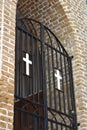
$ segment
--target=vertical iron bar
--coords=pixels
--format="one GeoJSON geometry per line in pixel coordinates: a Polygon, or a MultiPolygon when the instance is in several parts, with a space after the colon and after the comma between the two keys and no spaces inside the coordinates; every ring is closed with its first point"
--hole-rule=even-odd
{"type": "Polygon", "coordinates": [[[51,120],[51,130],[53,130],[53,124],[51,120]]]}
{"type": "MultiPolygon", "coordinates": [[[[17,59],[18,49],[18,35],[17,31],[18,33],[17,25],[15,31],[16,29],[16,39],[15,52],[15,95],[18,95],[18,91],[17,88],[18,90],[18,86],[17,77],[18,79],[17,74],[18,76],[17,71],[18,63],[17,59]]],[[[17,23],[16,22],[16,24],[17,24],[17,23]]]]}
{"type": "MultiPolygon", "coordinates": [[[[59,110],[61,110],[61,106],[60,97],[60,91],[58,91],[58,98],[59,96],[58,100],[59,110]]],[[[58,54],[60,53],[56,52],[56,58],[57,68],[59,69],[58,56],[58,54]]]]}
{"type": "Polygon", "coordinates": [[[65,71],[65,78],[66,86],[67,98],[68,111],[68,113],[70,109],[69,102],[69,97],[70,99],[69,94],[69,89],[67,76],[67,72],[66,63],[67,65],[66,60],[64,56],[64,65],[65,69],[64,67],[65,71]]]}
{"type": "Polygon", "coordinates": [[[18,74],[18,80],[17,89],[17,93],[18,95],[16,96],[20,96],[20,85],[21,87],[20,82],[20,50],[19,52],[20,48],[20,29],[17,34],[18,35],[17,38],[17,43],[16,44],[18,48],[17,47],[18,56],[14,58],[16,58],[17,66],[16,74],[18,74]],[[19,36],[19,40],[18,38],[19,36]],[[19,73],[18,71],[19,69],[19,73]],[[18,59],[17,60],[17,58],[18,58],[18,59]]]}
{"type": "Polygon", "coordinates": [[[29,113],[28,115],[28,130],[29,128],[30,122],[29,117],[29,113]]]}
{"type": "MultiPolygon", "coordinates": [[[[30,75],[25,77],[26,79],[26,85],[24,86],[25,94],[27,97],[30,93],[31,95],[30,88],[30,76],[29,78],[30,75]]],[[[28,36],[28,32],[26,35],[26,51],[29,55],[30,54],[28,49],[29,49],[28,36]]],[[[26,53],[25,52],[25,54],[26,54],[26,53]]]]}
{"type": "Polygon", "coordinates": [[[39,92],[40,88],[39,81],[39,60],[38,55],[39,57],[38,50],[38,42],[37,44],[38,41],[36,39],[36,56],[37,66],[36,64],[37,70],[37,91],[38,99],[37,99],[39,104],[40,100],[39,102],[40,99],[39,98],[39,92]]]}
{"type": "Polygon", "coordinates": [[[53,53],[53,49],[51,49],[52,57],[52,65],[53,77],[53,82],[54,94],[54,105],[56,111],[56,91],[55,84],[54,71],[54,58],[53,53]]]}
{"type": "MultiPolygon", "coordinates": [[[[61,92],[59,90],[59,101],[60,105],[59,103],[60,107],[60,111],[62,111],[61,100],[61,92]]],[[[59,68],[60,66],[59,70],[61,67],[61,72],[62,70],[61,64],[62,66],[61,57],[61,53],[59,54],[60,56],[60,60],[59,58],[60,62],[60,65],[59,68]]],[[[61,51],[60,50],[60,52],[61,52],[61,51]]],[[[62,75],[63,75],[63,74],[62,73],[62,75]]]]}
{"type": "Polygon", "coordinates": [[[74,113],[72,113],[73,117],[73,121],[75,130],[77,130],[77,120],[76,109],[75,98],[74,89],[73,78],[72,65],[72,58],[74,57],[70,57],[69,60],[70,64],[69,62],[70,66],[70,75],[71,81],[70,79],[71,89],[72,93],[71,94],[72,98],[71,96],[72,100],[71,99],[72,103],[72,112],[74,109],[74,113]]]}
{"type": "Polygon", "coordinates": [[[50,80],[51,82],[50,75],[50,66],[49,53],[49,49],[47,45],[47,55],[48,59],[47,57],[48,67],[48,75],[49,87],[49,94],[50,96],[49,97],[50,107],[52,107],[52,98],[51,89],[51,85],[50,80]]]}
{"type": "Polygon", "coordinates": [[[34,122],[35,124],[34,118],[36,118],[34,115],[34,111],[32,114],[32,129],[34,130],[35,126],[35,125],[34,122]]]}
{"type": "Polygon", "coordinates": [[[56,122],[56,130],[58,130],[58,124],[56,122]]]}
{"type": "Polygon", "coordinates": [[[70,92],[71,105],[71,109],[73,109],[73,105],[72,94],[72,88],[71,85],[72,87],[71,80],[72,80],[71,77],[71,72],[70,68],[71,70],[70,63],[70,57],[67,57],[68,65],[68,70],[69,76],[69,80],[70,92]]]}
{"type": "Polygon", "coordinates": [[[35,92],[34,87],[35,87],[34,84],[35,86],[34,81],[34,55],[35,57],[34,52],[34,39],[35,38],[31,37],[32,38],[31,42],[32,40],[32,100],[34,103],[34,90],[35,92]]]}
{"type": "MultiPolygon", "coordinates": [[[[64,66],[66,65],[64,64],[65,62],[61,64],[61,69],[62,69],[62,88],[63,88],[63,101],[62,101],[64,105],[63,108],[64,107],[64,113],[66,113],[66,107],[65,107],[65,90],[64,90],[65,88],[64,87],[65,87],[65,84],[64,84],[64,71],[63,71],[64,70],[64,66]],[[64,66],[63,66],[64,65],[64,66]]],[[[63,60],[61,56],[61,60],[63,60]]],[[[65,58],[65,56],[62,57],[65,58]]]]}
{"type": "Polygon", "coordinates": [[[67,128],[68,127],[64,126],[65,130],[67,130],[67,128]]]}
{"type": "Polygon", "coordinates": [[[48,119],[47,110],[47,98],[46,89],[46,85],[45,72],[45,48],[44,35],[44,27],[41,23],[40,26],[40,31],[42,46],[42,84],[43,88],[42,86],[43,90],[43,94],[44,104],[44,109],[43,107],[44,111],[44,130],[47,130],[48,128],[48,122],[47,117],[48,119]]]}
{"type": "Polygon", "coordinates": [[[20,130],[23,130],[24,125],[23,118],[23,112],[21,110],[20,113],[21,114],[20,117],[21,118],[20,121],[20,130]]]}
{"type": "Polygon", "coordinates": [[[20,56],[20,69],[19,67],[20,71],[20,81],[19,79],[20,83],[20,96],[24,97],[22,96],[24,96],[23,93],[23,82],[22,84],[23,79],[22,81],[23,75],[23,70],[22,66],[23,68],[22,62],[23,64],[22,53],[22,47],[23,39],[22,41],[23,36],[22,38],[23,34],[23,31],[21,29],[20,35],[19,48],[20,46],[19,50],[20,56]]]}
{"type": "Polygon", "coordinates": [[[40,117],[38,117],[38,120],[37,129],[40,130],[40,117]]]}
{"type": "MultiPolygon", "coordinates": [[[[63,74],[64,76],[63,71],[63,64],[62,59],[62,55],[60,53],[60,63],[62,74],[62,83],[63,95],[62,100],[61,98],[63,105],[64,103],[64,113],[65,111],[65,103],[64,90],[64,78],[63,74]]],[[[63,110],[62,109],[62,111],[63,111],[63,110]]]]}
{"type": "Polygon", "coordinates": [[[56,60],[57,68],[59,68],[58,63],[58,55],[57,54],[58,52],[56,50],[56,60]]]}
{"type": "Polygon", "coordinates": [[[62,128],[62,124],[61,126],[61,130],[64,130],[62,128]]]}

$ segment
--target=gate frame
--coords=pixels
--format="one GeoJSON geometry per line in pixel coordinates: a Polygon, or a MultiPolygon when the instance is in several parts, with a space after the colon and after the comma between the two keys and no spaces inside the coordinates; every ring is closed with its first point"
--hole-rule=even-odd
{"type": "MultiPolygon", "coordinates": [[[[44,37],[44,32],[46,28],[53,36],[56,40],[59,45],[63,50],[65,54],[63,54],[68,56],[67,58],[70,58],[68,59],[69,61],[69,66],[70,70],[69,68],[70,74],[69,73],[70,77],[70,80],[71,78],[70,85],[72,89],[71,91],[74,93],[71,95],[72,100],[71,98],[71,100],[73,105],[72,108],[74,109],[74,113],[72,110],[71,112],[73,116],[73,120],[74,118],[73,123],[73,130],[77,130],[77,124],[78,126],[77,121],[77,120],[76,116],[77,118],[76,111],[75,107],[76,109],[75,102],[74,90],[73,83],[72,68],[72,61],[71,63],[72,57],[69,57],[67,52],[66,51],[60,42],[54,34],[54,33],[49,30],[51,29],[49,29],[41,23],[33,19],[29,19],[22,18],[17,20],[20,21],[20,19],[25,27],[26,27],[25,21],[35,22],[39,24],[40,28],[40,38],[42,39],[38,39],[41,41],[42,45],[42,84],[43,88],[42,86],[43,89],[44,104],[44,121],[45,119],[44,129],[47,130],[48,124],[47,126],[48,122],[47,124],[48,120],[48,116],[47,112],[48,110],[46,100],[47,102],[47,96],[45,96],[44,95],[46,95],[46,84],[45,80],[46,82],[45,75],[46,77],[45,66],[45,47],[44,49],[46,42],[45,44],[44,37]]],[[[32,22],[32,26],[36,33],[36,31],[34,27],[32,22]]],[[[60,52],[58,52],[62,54],[64,53],[60,52]]],[[[33,36],[33,32],[31,35],[33,36]]],[[[62,127],[62,124],[61,125],[62,127]]]]}

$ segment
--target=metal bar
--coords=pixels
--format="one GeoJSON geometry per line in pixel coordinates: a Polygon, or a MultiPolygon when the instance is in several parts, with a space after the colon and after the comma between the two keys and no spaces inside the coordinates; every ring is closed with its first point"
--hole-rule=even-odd
{"type": "Polygon", "coordinates": [[[18,84],[17,86],[18,82],[17,80],[18,76],[17,71],[18,64],[17,60],[18,48],[18,30],[16,26],[16,39],[15,52],[16,50],[15,55],[15,94],[18,94],[18,89],[17,91],[18,88],[18,84]]]}
{"type": "Polygon", "coordinates": [[[18,96],[15,95],[15,98],[19,99],[17,100],[22,100],[27,102],[30,103],[34,108],[34,105],[38,105],[39,107],[43,107],[44,105],[43,104],[39,104],[35,102],[33,103],[31,100],[18,96]]]}
{"type": "Polygon", "coordinates": [[[75,128],[75,130],[77,130],[77,115],[76,115],[75,94],[74,94],[73,73],[72,73],[72,57],[70,57],[69,62],[70,62],[70,77],[72,80],[69,81],[71,82],[71,91],[72,91],[72,95],[71,95],[72,97],[71,98],[72,98],[72,111],[73,111],[72,114],[74,119],[73,118],[74,128],[75,128]],[[74,111],[73,110],[74,110],[74,111]],[[74,112],[74,113],[73,113],[74,112]]]}
{"type": "MultiPolygon", "coordinates": [[[[61,53],[60,55],[60,68],[62,75],[62,88],[60,89],[63,89],[64,92],[64,79],[63,74],[64,76],[63,71],[63,63],[61,53]]],[[[61,97],[61,105],[63,103],[64,104],[63,108],[65,113],[65,103],[64,94],[63,92],[63,97],[61,97]]],[[[61,52],[61,47],[60,50],[61,52]]],[[[61,94],[62,94],[62,93],[61,92],[61,94]]],[[[62,105],[61,106],[62,108],[62,105]]],[[[63,111],[63,110],[62,109],[62,111],[63,111]]]]}
{"type": "MultiPolygon", "coordinates": [[[[16,47],[18,55],[20,59],[21,63],[17,64],[15,63],[16,67],[16,72],[17,72],[15,76],[17,76],[18,72],[17,71],[17,65],[19,68],[19,74],[20,72],[19,79],[19,84],[20,85],[16,84],[17,88],[19,85],[19,89],[15,88],[15,98],[16,98],[21,101],[28,103],[33,107],[34,111],[36,111],[39,113],[34,113],[30,111],[28,111],[22,108],[16,107],[16,104],[14,108],[16,112],[17,111],[21,112],[20,122],[21,120],[20,129],[23,130],[25,126],[25,124],[29,127],[29,121],[31,118],[29,117],[33,117],[32,124],[33,129],[44,130],[48,130],[48,129],[52,130],[56,129],[57,130],[64,130],[62,129],[69,130],[77,130],[77,124],[75,104],[74,89],[73,85],[72,68],[71,58],[70,58],[58,39],[56,37],[50,30],[40,23],[38,21],[38,25],[36,24],[40,28],[40,38],[31,32],[26,27],[24,30],[24,26],[22,27],[16,27],[17,31],[19,31],[21,33],[15,32],[17,33],[15,34],[20,36],[16,36],[16,47]],[[32,58],[31,56],[32,62],[32,74],[29,76],[25,76],[23,73],[24,66],[24,62],[22,66],[23,58],[22,53],[23,49],[25,49],[23,53],[27,53],[26,52],[30,54],[30,49],[32,49],[32,58]],[[58,69],[61,69],[62,73],[62,90],[60,90],[54,89],[55,87],[55,79],[54,74],[55,64],[58,69]],[[40,87],[42,84],[43,102],[43,103],[39,101],[41,101],[39,93],[40,91],[40,87]],[[38,46],[40,42],[41,44],[41,65],[40,63],[40,59],[39,50],[38,46]],[[24,114],[27,115],[28,120],[24,123],[23,121],[24,119],[24,114]],[[71,107],[74,113],[75,114],[67,112],[69,113],[65,112],[70,109],[71,107]],[[56,113],[61,117],[61,121],[56,119],[56,113]],[[47,78],[48,80],[48,85],[49,97],[47,97],[47,78]],[[49,116],[48,118],[48,116],[49,110],[52,114],[53,118],[49,116]],[[35,89],[37,89],[37,99],[34,100],[36,92],[35,89]],[[36,68],[35,73],[37,77],[36,79],[34,76],[34,70],[36,66],[36,68]],[[46,35],[47,37],[46,42],[48,42],[49,43],[45,43],[44,38],[46,35]],[[40,114],[40,109],[42,109],[44,114],[40,114]],[[52,42],[55,38],[56,42],[55,40],[55,47],[52,42]],[[41,121],[43,122],[42,124],[43,128],[40,128],[41,121]],[[50,122],[50,128],[48,128],[48,122],[50,122]],[[40,64],[41,66],[42,72],[40,72],[40,64]],[[29,99],[29,94],[31,94],[31,99],[29,99]],[[55,99],[57,94],[59,99],[55,99]],[[67,118],[70,122],[71,123],[67,123],[67,118]],[[67,96],[67,103],[65,97],[66,99],[65,93],[67,96]],[[24,39],[23,41],[24,35],[26,38],[26,40],[24,39]],[[52,78],[50,75],[52,70],[52,78]],[[40,77],[40,73],[42,73],[41,79],[40,77]],[[24,41],[27,41],[25,43],[25,47],[24,45],[24,41]],[[47,104],[48,99],[49,100],[49,104],[47,104]],[[53,81],[53,85],[52,87],[51,84],[53,81]],[[47,71],[46,69],[46,65],[48,69],[47,71]],[[48,75],[46,76],[46,70],[48,75]],[[52,92],[52,88],[53,87],[53,95],[52,92]],[[19,48],[18,46],[17,42],[18,43],[19,43],[19,48]],[[30,47],[31,45],[32,43],[32,48],[30,47]],[[26,91],[24,87],[28,88],[26,89],[26,91]],[[58,109],[57,106],[57,102],[58,104],[58,109]],[[36,45],[36,49],[35,51],[35,47],[36,45]],[[66,62],[66,58],[68,59],[66,62]],[[69,86],[70,84],[70,88],[69,90],[69,86]],[[68,105],[68,109],[66,108],[68,105]],[[42,81],[38,81],[41,80],[42,78],[42,81]],[[23,97],[26,96],[26,98],[23,97]],[[54,38],[53,40],[51,39],[54,38]],[[25,48],[26,45],[26,50],[25,48]],[[34,55],[35,52],[35,57],[34,55]],[[47,58],[46,56],[47,53],[47,58]],[[69,77],[69,82],[68,80],[69,77]],[[36,86],[34,85],[37,84],[36,86]],[[71,100],[71,105],[70,103],[71,100]],[[36,120],[36,125],[35,123],[36,120]],[[19,37],[19,41],[18,40],[19,37]]],[[[26,21],[26,25],[29,22],[33,25],[34,25],[35,21],[30,20],[30,21],[26,21]]],[[[25,23],[24,19],[23,21],[23,25],[25,23]]],[[[16,130],[16,126],[13,128],[16,130]]],[[[15,62],[18,60],[16,58],[15,62]]],[[[35,28],[35,26],[31,27],[35,28]]],[[[39,28],[36,30],[37,32],[39,28]]],[[[17,77],[16,80],[14,81],[17,81],[17,77]]],[[[14,119],[16,120],[15,116],[14,119]]],[[[13,122],[16,123],[16,122],[17,121],[13,122]]],[[[16,56],[17,58],[17,53],[16,56]]]]}
{"type": "Polygon", "coordinates": [[[58,54],[56,50],[56,62],[57,67],[55,68],[59,68],[58,61],[58,55],[57,54],[58,54]]]}
{"type": "Polygon", "coordinates": [[[34,88],[35,84],[34,83],[34,41],[33,37],[31,37],[32,41],[32,100],[34,103],[34,90],[35,92],[34,88]]]}
{"type": "Polygon", "coordinates": [[[56,94],[55,83],[54,72],[55,74],[54,69],[54,60],[53,51],[55,50],[51,49],[52,59],[52,65],[53,77],[53,82],[54,94],[54,103],[55,111],[57,107],[56,106],[56,94]]]}
{"type": "MultiPolygon", "coordinates": [[[[61,125],[66,127],[69,128],[73,129],[74,128],[68,125],[66,125],[64,124],[51,119],[48,119],[49,122],[55,123],[61,126],[61,125]]],[[[59,128],[59,130],[60,130],[60,129],[59,128]]]]}
{"type": "MultiPolygon", "coordinates": [[[[31,75],[24,77],[26,78],[26,82],[24,86],[25,94],[25,96],[27,96],[32,93],[31,92],[30,80],[31,80],[29,76],[31,75]]],[[[30,56],[30,54],[29,50],[30,52],[29,48],[30,50],[29,46],[30,48],[28,38],[28,36],[29,38],[28,33],[26,33],[26,50],[25,55],[26,53],[27,52],[30,56]]],[[[29,66],[29,68],[30,68],[30,67],[29,66]]]]}
{"type": "Polygon", "coordinates": [[[69,58],[67,58],[68,66],[68,77],[70,90],[70,100],[71,100],[70,104],[70,108],[72,111],[72,105],[73,107],[72,102],[72,96],[71,95],[72,95],[71,82],[72,78],[71,80],[71,73],[70,75],[71,71],[70,68],[71,70],[70,66],[70,62],[69,58]]]}
{"type": "Polygon", "coordinates": [[[59,111],[61,111],[61,98],[60,91],[58,91],[59,97],[59,111]]]}
{"type": "Polygon", "coordinates": [[[31,24],[33,29],[31,30],[34,30],[35,34],[35,36],[37,36],[37,32],[34,26],[34,24],[31,20],[30,23],[31,24]]]}
{"type": "Polygon", "coordinates": [[[49,107],[48,106],[48,110],[50,110],[57,113],[65,116],[69,118],[73,118],[73,116],[71,115],[69,115],[60,111],[58,111],[49,107]]]}
{"type": "Polygon", "coordinates": [[[70,90],[68,83],[67,71],[67,67],[69,66],[65,66],[69,64],[66,63],[66,60],[64,56],[64,64],[65,76],[66,88],[67,99],[68,111],[69,112],[70,108],[69,99],[70,97],[69,92],[69,88],[70,90]]]}
{"type": "Polygon", "coordinates": [[[62,124],[61,126],[61,130],[64,130],[62,128],[62,124]]]}
{"type": "Polygon", "coordinates": [[[49,49],[47,45],[47,56],[48,68],[48,74],[49,86],[49,94],[50,96],[49,97],[50,107],[52,107],[52,98],[51,89],[51,85],[50,80],[51,82],[50,75],[50,64],[49,53],[49,49]]]}
{"type": "Polygon", "coordinates": [[[31,115],[27,115],[28,117],[28,129],[30,125],[30,117],[29,116],[31,115]]]}
{"type": "MultiPolygon", "coordinates": [[[[65,105],[66,107],[65,102],[66,102],[65,99],[65,89],[64,78],[65,78],[64,75],[64,70],[63,72],[64,68],[65,65],[63,60],[63,65],[61,66],[62,70],[62,82],[63,94],[63,99],[64,109],[64,113],[66,113],[66,109],[65,105]]],[[[66,58],[65,57],[64,55],[63,58],[61,56],[62,60],[66,58]]]]}
{"type": "MultiPolygon", "coordinates": [[[[42,84],[42,43],[40,41],[39,51],[40,49],[40,67],[39,65],[40,72],[39,70],[40,82],[39,80],[40,84],[40,91],[43,91],[42,84]]],[[[38,42],[39,42],[39,41],[38,40],[38,42]]]]}
{"type": "Polygon", "coordinates": [[[65,57],[69,57],[69,56],[59,50],[51,45],[45,42],[45,46],[46,45],[54,50],[62,55],[67,56],[65,57]]]}
{"type": "Polygon", "coordinates": [[[40,102],[39,93],[40,88],[39,79],[39,58],[38,47],[38,43],[37,42],[39,41],[34,40],[36,41],[35,45],[36,43],[36,60],[37,66],[36,64],[37,71],[36,69],[37,73],[37,88],[38,100],[38,104],[40,102]]]}
{"type": "Polygon", "coordinates": [[[40,122],[41,122],[39,117],[38,120],[37,129],[40,130],[40,122]]]}
{"type": "Polygon", "coordinates": [[[40,31],[42,44],[42,79],[43,91],[44,105],[44,130],[47,130],[48,126],[48,122],[47,117],[48,117],[47,110],[47,105],[46,98],[47,100],[46,91],[46,85],[45,72],[45,53],[44,46],[45,48],[44,43],[44,27],[41,23],[40,27],[40,31]]]}
{"type": "Polygon", "coordinates": [[[21,27],[17,26],[18,29],[24,31],[22,32],[29,33],[27,34],[33,37],[39,41],[41,42],[41,39],[40,39],[36,36],[32,34],[32,33],[25,29],[21,27]]]}
{"type": "MultiPolygon", "coordinates": [[[[50,45],[44,41],[44,45],[45,44],[51,48],[52,48],[61,54],[67,57],[70,57],[68,55],[60,51],[54,47],[50,45]]],[[[27,34],[31,36],[32,36],[36,39],[41,42],[41,38],[40,40],[37,36],[35,36],[31,33],[24,29],[20,27],[17,28],[24,31],[23,32],[29,33],[27,34]]]]}
{"type": "Polygon", "coordinates": [[[71,76],[71,69],[70,65],[71,67],[70,62],[70,58],[67,58],[68,63],[68,67],[69,79],[70,91],[71,104],[71,106],[72,104],[71,109],[73,109],[73,105],[72,92],[72,83],[71,79],[72,81],[71,76]]]}
{"type": "MultiPolygon", "coordinates": [[[[55,39],[57,42],[58,45],[59,43],[62,48],[65,54],[66,53],[68,55],[66,51],[63,46],[55,35],[49,28],[43,25],[45,30],[49,31],[50,35],[51,33],[52,35],[55,39]]],[[[30,18],[20,18],[16,20],[18,20],[24,21],[25,20],[32,21],[39,24],[40,26],[42,23],[34,19],[30,18]]]]}
{"type": "Polygon", "coordinates": [[[20,118],[20,130],[23,130],[24,125],[23,120],[23,112],[20,111],[21,115],[20,116],[21,120],[20,118]]]}
{"type": "Polygon", "coordinates": [[[18,82],[16,88],[17,86],[17,93],[16,93],[19,97],[20,93],[20,54],[19,56],[20,52],[18,52],[20,49],[20,32],[16,33],[18,34],[19,40],[17,38],[17,45],[16,43],[17,48],[18,49],[16,49],[18,53],[17,52],[18,56],[15,57],[17,64],[16,70],[17,69],[15,73],[16,73],[17,76],[18,74],[18,82]],[[19,69],[19,73],[18,71],[19,69]]]}
{"type": "Polygon", "coordinates": [[[23,31],[21,31],[20,34],[19,47],[19,51],[20,61],[19,68],[20,78],[19,83],[20,81],[19,87],[20,85],[20,96],[23,96],[23,91],[24,93],[23,89],[23,85],[22,80],[23,82],[23,75],[22,77],[23,71],[23,67],[22,62],[23,64],[22,57],[22,47],[23,39],[22,41],[23,35],[23,31]]]}
{"type": "Polygon", "coordinates": [[[56,130],[58,130],[58,124],[56,122],[56,130]]]}
{"type": "Polygon", "coordinates": [[[35,124],[34,118],[36,118],[33,114],[32,117],[33,118],[32,121],[32,129],[34,130],[35,126],[34,122],[35,124]]]}
{"type": "Polygon", "coordinates": [[[22,108],[15,107],[16,110],[22,112],[23,112],[31,116],[32,116],[35,115],[33,116],[43,119],[45,118],[42,116],[40,116],[34,113],[32,113],[22,108]]]}
{"type": "MultiPolygon", "coordinates": [[[[67,130],[67,127],[63,127],[66,129],[64,130],[67,130]]],[[[71,128],[70,127],[70,129],[71,129],[71,128]]]]}
{"type": "Polygon", "coordinates": [[[53,122],[51,122],[51,130],[53,130],[53,122]]]}
{"type": "Polygon", "coordinates": [[[74,105],[75,101],[74,93],[74,89],[73,85],[74,87],[73,83],[72,70],[70,69],[72,69],[71,58],[69,58],[70,70],[70,80],[71,79],[72,79],[72,80],[71,80],[70,81],[71,87],[71,92],[72,104],[72,109],[76,110],[75,109],[75,103],[74,105]]]}
{"type": "MultiPolygon", "coordinates": [[[[58,107],[59,105],[59,110],[61,110],[61,106],[60,97],[60,91],[58,91],[58,105],[59,103],[58,107]]],[[[59,54],[56,50],[56,61],[57,67],[59,70],[59,68],[58,55],[59,54]]],[[[58,89],[57,88],[57,90],[58,90],[58,89]]]]}

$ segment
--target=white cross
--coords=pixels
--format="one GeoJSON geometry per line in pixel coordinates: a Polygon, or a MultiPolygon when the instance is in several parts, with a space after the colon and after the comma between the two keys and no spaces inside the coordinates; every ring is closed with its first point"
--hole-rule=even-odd
{"type": "Polygon", "coordinates": [[[62,78],[62,77],[59,70],[56,70],[55,77],[57,77],[57,85],[59,86],[57,86],[59,90],[61,90],[60,85],[60,81],[62,78]]]}
{"type": "Polygon", "coordinates": [[[27,62],[26,63],[26,75],[29,75],[29,64],[32,64],[32,61],[29,60],[29,55],[30,54],[26,53],[26,58],[23,57],[23,61],[27,62]]]}

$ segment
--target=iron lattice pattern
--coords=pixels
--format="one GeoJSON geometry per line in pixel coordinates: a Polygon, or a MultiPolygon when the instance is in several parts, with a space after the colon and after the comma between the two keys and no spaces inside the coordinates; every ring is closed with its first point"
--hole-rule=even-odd
{"type": "Polygon", "coordinates": [[[15,91],[15,103],[14,130],[77,130],[75,103],[74,94],[73,82],[71,61],[72,59],[67,53],[55,35],[45,26],[43,24],[32,19],[20,19],[17,21],[16,32],[16,67],[15,86],[16,84],[15,91]],[[26,56],[26,52],[28,54],[30,59],[32,63],[29,68],[29,75],[30,76],[26,75],[26,63],[22,60],[24,59],[22,58],[26,56]],[[60,78],[60,79],[57,78],[57,74],[59,74],[60,78]]]}

